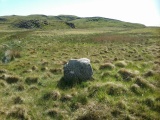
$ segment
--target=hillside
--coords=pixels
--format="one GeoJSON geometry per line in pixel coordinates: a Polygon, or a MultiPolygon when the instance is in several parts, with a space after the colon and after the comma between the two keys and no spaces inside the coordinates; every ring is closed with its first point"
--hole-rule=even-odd
{"type": "MultiPolygon", "coordinates": [[[[144,27],[143,25],[128,23],[111,19],[98,17],[86,18],[81,18],[74,16],[56,16],[34,15],[28,16],[6,16],[0,17],[0,91],[0,120],[159,120],[160,116],[160,46],[160,27],[144,27]],[[76,72],[68,68],[70,75],[67,79],[64,79],[65,74],[64,70],[71,59],[79,59],[82,58],[88,58],[93,71],[92,77],[88,77],[83,67],[79,67],[78,72],[82,77],[77,79],[69,79],[69,77],[76,72]],[[70,28],[74,25],[75,29],[70,28]],[[24,30],[23,26],[28,27],[24,30]]],[[[71,65],[74,67],[77,69],[77,65],[71,65]]]]}
{"type": "Polygon", "coordinates": [[[12,28],[12,29],[19,28],[31,29],[35,28],[42,29],[59,29],[76,28],[78,29],[83,28],[89,28],[112,27],[116,27],[133,28],[141,28],[145,27],[144,25],[140,24],[130,23],[117,20],[113,19],[106,18],[100,17],[83,17],[85,18],[69,15],[49,16],[43,15],[38,15],[20,16],[13,15],[11,16],[1,16],[0,19],[0,25],[1,25],[12,28]]]}

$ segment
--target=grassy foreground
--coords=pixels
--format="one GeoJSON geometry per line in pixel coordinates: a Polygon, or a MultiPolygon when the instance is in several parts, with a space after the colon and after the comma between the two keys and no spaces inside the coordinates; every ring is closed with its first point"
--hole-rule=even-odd
{"type": "Polygon", "coordinates": [[[49,120],[53,119],[58,120],[104,120],[109,119],[135,120],[139,119],[154,120],[160,119],[160,48],[160,28],[142,28],[138,29],[124,28],[108,27],[106,28],[84,29],[71,29],[43,31],[44,30],[0,30],[0,55],[1,59],[6,50],[13,50],[18,52],[19,56],[9,63],[5,64],[0,61],[0,120],[49,120]],[[70,58],[82,58],[84,57],[89,58],[94,72],[93,79],[82,83],[69,86],[58,83],[63,76],[63,66],[70,58]]]}

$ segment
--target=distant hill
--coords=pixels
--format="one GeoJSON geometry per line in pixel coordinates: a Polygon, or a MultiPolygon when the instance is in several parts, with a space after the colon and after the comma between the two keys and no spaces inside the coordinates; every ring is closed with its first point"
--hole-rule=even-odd
{"type": "Polygon", "coordinates": [[[78,28],[89,28],[108,27],[117,27],[136,28],[142,28],[146,26],[144,25],[135,23],[131,23],[118,20],[108,18],[100,17],[79,17],[71,15],[67,15],[51,16],[41,15],[37,15],[21,16],[13,15],[11,16],[0,16],[0,25],[7,25],[5,26],[15,29],[13,28],[28,29],[59,29],[78,28]]]}

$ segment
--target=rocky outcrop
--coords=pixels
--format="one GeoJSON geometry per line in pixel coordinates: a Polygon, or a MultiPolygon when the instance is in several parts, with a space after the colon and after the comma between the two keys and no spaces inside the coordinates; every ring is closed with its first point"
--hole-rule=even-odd
{"type": "Polygon", "coordinates": [[[75,28],[75,25],[72,23],[70,23],[66,22],[66,26],[67,25],[71,28],[75,28]]]}
{"type": "Polygon", "coordinates": [[[40,28],[45,25],[48,25],[49,24],[48,21],[44,20],[45,21],[39,20],[23,20],[15,24],[16,27],[21,28],[31,29],[34,28],[40,28]]]}

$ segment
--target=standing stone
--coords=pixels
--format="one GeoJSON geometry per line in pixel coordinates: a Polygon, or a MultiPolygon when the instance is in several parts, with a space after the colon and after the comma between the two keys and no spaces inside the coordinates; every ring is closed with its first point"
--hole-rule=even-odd
{"type": "Polygon", "coordinates": [[[80,82],[85,81],[91,79],[92,75],[93,75],[93,71],[90,63],[90,60],[86,58],[83,58],[79,59],[73,59],[69,60],[69,62],[68,63],[64,65],[64,80],[68,81],[72,80],[70,81],[74,80],[80,82]]]}

